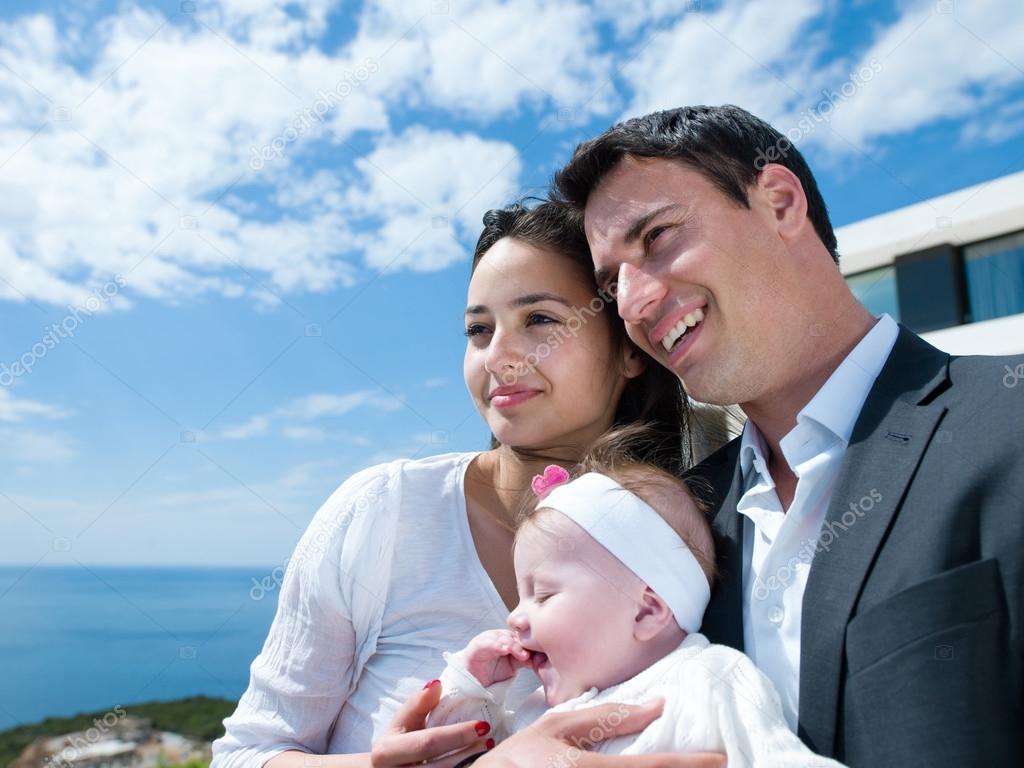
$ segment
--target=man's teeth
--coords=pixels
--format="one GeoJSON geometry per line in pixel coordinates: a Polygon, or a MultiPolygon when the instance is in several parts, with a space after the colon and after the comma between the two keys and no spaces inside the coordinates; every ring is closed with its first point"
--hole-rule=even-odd
{"type": "Polygon", "coordinates": [[[684,336],[688,329],[703,321],[704,317],[703,308],[699,308],[689,313],[674,327],[669,332],[660,342],[666,351],[670,351],[677,341],[684,336]]]}

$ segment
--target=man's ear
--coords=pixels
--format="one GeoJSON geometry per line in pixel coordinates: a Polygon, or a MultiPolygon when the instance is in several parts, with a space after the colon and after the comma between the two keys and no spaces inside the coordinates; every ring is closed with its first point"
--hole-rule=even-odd
{"type": "Polygon", "coordinates": [[[807,214],[807,198],[801,183],[794,173],[784,166],[770,162],[761,171],[756,183],[756,193],[774,221],[780,236],[785,240],[792,240],[803,231],[804,227],[810,224],[807,214]]]}
{"type": "Polygon", "coordinates": [[[671,610],[667,605],[649,586],[645,586],[634,622],[633,633],[635,639],[642,642],[650,640],[658,636],[666,625],[676,622],[671,610]]]}
{"type": "Polygon", "coordinates": [[[624,342],[623,357],[623,372],[627,379],[633,379],[640,375],[646,368],[649,362],[648,356],[634,344],[630,341],[624,342]]]}

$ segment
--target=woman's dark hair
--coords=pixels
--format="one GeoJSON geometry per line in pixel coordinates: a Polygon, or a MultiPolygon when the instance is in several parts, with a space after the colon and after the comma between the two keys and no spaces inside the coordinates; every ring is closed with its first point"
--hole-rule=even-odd
{"type": "MultiPolygon", "coordinates": [[[[646,459],[672,474],[679,475],[694,464],[694,453],[690,430],[691,407],[679,380],[674,373],[649,358],[643,372],[627,382],[616,409],[613,426],[617,427],[642,422],[648,422],[650,442],[646,459]]],[[[553,258],[564,257],[579,265],[595,296],[599,296],[598,287],[593,278],[593,265],[579,212],[564,202],[529,198],[500,209],[489,210],[483,217],[484,227],[474,251],[471,274],[489,249],[500,240],[507,237],[551,252],[553,258]]],[[[614,347],[620,349],[623,344],[632,344],[620,319],[613,298],[607,294],[599,294],[607,302],[602,312],[612,334],[614,347]]],[[[499,447],[497,439],[492,435],[491,448],[499,447]]]]}
{"type": "Polygon", "coordinates": [[[703,174],[724,194],[744,208],[750,208],[747,192],[767,163],[777,163],[789,169],[799,179],[807,199],[808,216],[822,242],[837,264],[839,259],[836,239],[825,204],[813,175],[804,158],[789,139],[763,120],[734,105],[717,106],[690,106],[652,113],[616,124],[597,137],[578,145],[568,164],[554,175],[553,185],[557,196],[582,211],[589,196],[604,177],[625,157],[673,159],[684,163],[703,174]]]}

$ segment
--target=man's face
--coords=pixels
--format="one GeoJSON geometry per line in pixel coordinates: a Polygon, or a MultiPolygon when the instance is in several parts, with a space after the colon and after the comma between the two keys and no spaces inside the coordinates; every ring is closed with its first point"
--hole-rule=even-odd
{"type": "Polygon", "coordinates": [[[751,208],[747,210],[725,196],[703,174],[677,161],[626,157],[608,174],[590,195],[585,212],[585,228],[601,288],[617,282],[617,306],[633,341],[663,365],[676,372],[690,395],[700,401],[719,404],[746,403],[784,385],[792,340],[786,337],[800,327],[800,310],[792,286],[799,284],[799,275],[774,225],[774,212],[754,185],[749,191],[751,208]]]}

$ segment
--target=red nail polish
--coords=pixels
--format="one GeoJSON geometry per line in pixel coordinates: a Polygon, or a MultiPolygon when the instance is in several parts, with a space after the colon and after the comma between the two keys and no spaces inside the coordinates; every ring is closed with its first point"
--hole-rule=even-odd
{"type": "Polygon", "coordinates": [[[495,746],[495,742],[493,738],[489,738],[486,742],[485,745],[487,750],[492,750],[495,746]]]}
{"type": "Polygon", "coordinates": [[[438,685],[439,685],[441,681],[438,678],[427,683],[424,687],[424,689],[427,689],[433,686],[438,685]]]}
{"type": "Polygon", "coordinates": [[[491,729],[490,725],[486,722],[482,721],[478,721],[475,725],[475,729],[478,736],[483,736],[487,734],[491,729]]]}

